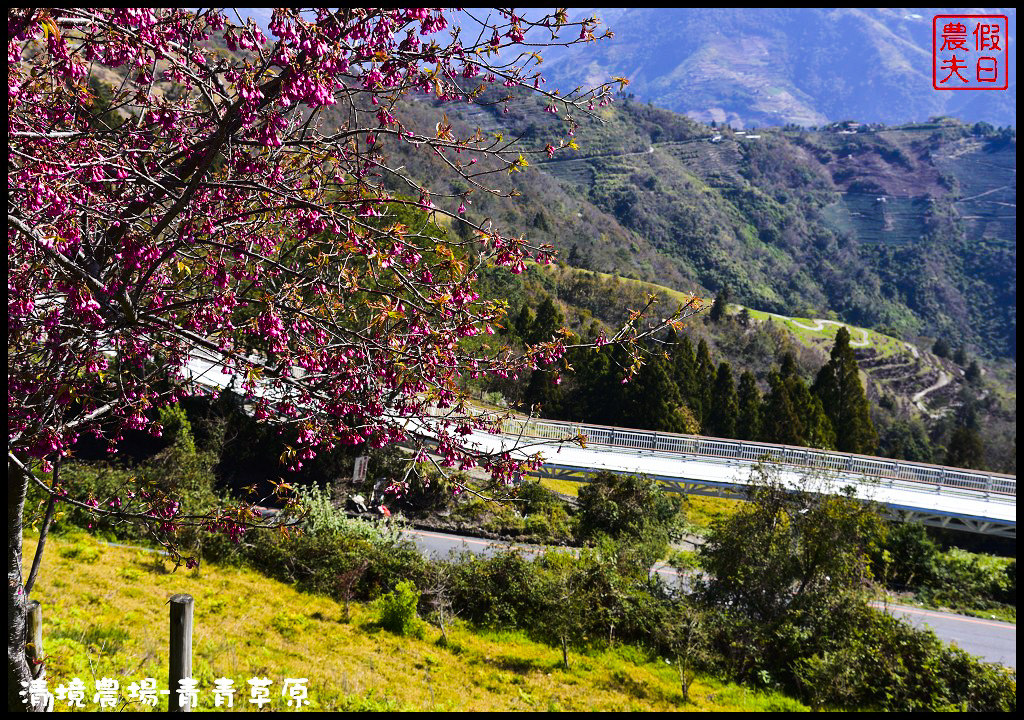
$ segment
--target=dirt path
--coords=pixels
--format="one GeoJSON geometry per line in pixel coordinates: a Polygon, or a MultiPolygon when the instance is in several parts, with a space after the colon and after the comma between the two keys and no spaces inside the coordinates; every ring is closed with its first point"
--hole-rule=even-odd
{"type": "MultiPolygon", "coordinates": [[[[864,347],[870,345],[868,331],[862,328],[854,328],[843,323],[835,321],[818,319],[811,321],[816,324],[813,326],[806,325],[795,319],[789,318],[792,323],[799,327],[817,332],[824,331],[824,324],[829,324],[847,328],[850,332],[858,330],[862,333],[862,338],[858,341],[851,339],[850,343],[851,347],[864,347]]],[[[783,317],[777,315],[774,317],[783,317]]]]}
{"type": "Polygon", "coordinates": [[[972,196],[955,201],[956,202],[965,202],[977,199],[988,195],[994,193],[1007,189],[1011,187],[1010,185],[1005,185],[972,196]]]}
{"type": "Polygon", "coordinates": [[[913,395],[911,399],[914,404],[924,413],[935,418],[936,416],[928,411],[923,402],[923,400],[928,394],[948,385],[952,380],[952,376],[940,370],[940,376],[938,381],[931,386],[913,395]]]}

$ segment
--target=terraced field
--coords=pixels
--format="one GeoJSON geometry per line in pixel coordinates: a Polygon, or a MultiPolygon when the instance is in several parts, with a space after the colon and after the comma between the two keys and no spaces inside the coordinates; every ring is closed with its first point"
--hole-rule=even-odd
{"type": "MultiPolygon", "coordinates": [[[[954,364],[910,343],[870,330],[830,320],[818,320],[790,317],[747,309],[750,317],[761,322],[768,321],[779,322],[803,345],[828,351],[834,343],[839,327],[846,327],[851,334],[851,343],[864,379],[869,397],[874,400],[883,395],[888,395],[900,404],[936,419],[952,411],[957,383],[962,380],[963,371],[954,364]]],[[[738,313],[744,308],[732,305],[731,312],[738,313]]]]}

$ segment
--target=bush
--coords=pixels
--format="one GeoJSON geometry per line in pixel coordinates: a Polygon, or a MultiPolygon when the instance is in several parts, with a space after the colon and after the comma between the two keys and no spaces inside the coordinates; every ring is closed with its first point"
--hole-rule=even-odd
{"type": "Polygon", "coordinates": [[[952,548],[937,556],[935,576],[921,593],[934,602],[957,608],[985,608],[1009,598],[1011,591],[1009,569],[1011,561],[993,556],[973,553],[956,548],[952,548]]]}
{"type": "Polygon", "coordinates": [[[893,711],[937,711],[942,710],[1011,711],[1015,709],[1015,675],[1000,666],[982,662],[957,648],[947,648],[930,630],[917,630],[906,623],[880,611],[866,609],[861,617],[856,634],[843,640],[851,650],[850,666],[856,668],[858,681],[851,698],[854,705],[860,707],[873,707],[893,711]]]}
{"type": "MultiPolygon", "coordinates": [[[[698,595],[711,615],[712,640],[731,676],[769,686],[776,686],[803,697],[815,707],[875,708],[894,711],[983,710],[1011,710],[1015,708],[1015,677],[996,666],[980,662],[960,650],[946,648],[933,632],[920,630],[868,606],[861,585],[871,578],[868,557],[884,555],[877,547],[880,521],[870,508],[848,498],[795,493],[783,488],[764,470],[762,479],[752,478],[751,502],[729,519],[716,523],[699,556],[708,575],[698,595]]],[[[919,529],[897,528],[893,548],[902,548],[907,577],[929,566],[935,548],[919,529]]],[[[980,587],[997,576],[1005,578],[1002,567],[986,576],[963,558],[966,553],[954,552],[945,571],[939,556],[937,575],[947,574],[968,586],[980,587]]]]}
{"type": "Polygon", "coordinates": [[[402,636],[423,637],[425,623],[417,616],[417,607],[419,602],[420,594],[413,583],[406,581],[401,581],[396,586],[394,590],[382,596],[378,601],[381,626],[389,631],[402,636]]]}
{"type": "Polygon", "coordinates": [[[666,555],[670,541],[679,536],[681,520],[681,505],[677,497],[670,497],[656,481],[643,477],[601,472],[579,491],[578,534],[580,540],[593,542],[605,535],[627,546],[631,551],[630,564],[645,574],[651,565],[666,555]]]}
{"type": "Polygon", "coordinates": [[[885,542],[885,550],[888,554],[885,570],[888,583],[895,588],[921,587],[933,583],[936,577],[939,548],[927,534],[924,526],[918,523],[900,523],[890,526],[885,542]]]}

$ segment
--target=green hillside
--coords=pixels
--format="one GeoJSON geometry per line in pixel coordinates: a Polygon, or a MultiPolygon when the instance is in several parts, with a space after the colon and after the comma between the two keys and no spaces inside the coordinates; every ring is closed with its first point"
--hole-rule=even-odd
{"type": "MultiPolygon", "coordinates": [[[[535,156],[527,173],[507,178],[507,187],[521,192],[521,198],[472,197],[471,218],[489,218],[531,239],[552,243],[572,265],[651,281],[684,291],[699,289],[710,295],[727,283],[738,303],[778,314],[835,318],[859,326],[883,329],[906,340],[941,336],[988,356],[1015,356],[1015,133],[943,119],[897,127],[839,125],[816,131],[790,127],[749,132],[707,126],[626,97],[600,112],[601,121],[584,120],[576,135],[580,151],[561,150],[551,159],[535,156]]],[[[561,135],[551,117],[528,103],[505,114],[500,106],[447,108],[454,125],[467,133],[478,127],[507,137],[521,136],[524,148],[538,148],[561,135]]],[[[412,174],[428,176],[431,167],[421,164],[412,174]]]]}
{"type": "MultiPolygon", "coordinates": [[[[737,374],[752,373],[762,394],[769,392],[770,377],[786,355],[792,355],[804,380],[810,383],[828,359],[840,327],[847,327],[880,441],[877,454],[945,465],[953,431],[960,425],[984,428],[984,459],[978,467],[1015,474],[1016,410],[1015,362],[1003,359],[987,359],[960,352],[937,355],[932,341],[924,338],[910,341],[887,333],[825,317],[784,315],[738,304],[729,304],[723,320],[714,323],[706,310],[690,320],[683,330],[693,347],[706,342],[714,363],[727,362],[737,374]],[[971,376],[972,364],[979,376],[971,376]]],[[[584,336],[596,320],[609,330],[624,323],[630,310],[643,307],[649,294],[659,298],[657,314],[666,314],[691,298],[689,294],[646,281],[564,265],[530,267],[519,277],[496,272],[484,274],[483,289],[488,295],[505,300],[509,307],[508,333],[515,334],[523,309],[537,310],[547,296],[556,300],[566,327],[584,336]]],[[[492,402],[501,397],[511,405],[521,405],[540,389],[527,390],[528,377],[519,382],[495,381],[476,389],[492,402]]],[[[540,412],[572,415],[573,407],[557,408],[553,395],[540,412]]],[[[652,354],[674,353],[674,348],[653,343],[652,354]]],[[[630,425],[621,418],[609,417],[607,424],[630,425]]],[[[713,297],[703,297],[704,308],[710,308],[713,297]]],[[[569,387],[573,387],[572,374],[563,374],[569,387]]]]}
{"type": "MultiPolygon", "coordinates": [[[[213,680],[227,676],[236,683],[235,710],[249,709],[247,679],[258,676],[272,679],[269,710],[291,711],[281,693],[283,678],[307,678],[308,704],[303,710],[364,711],[509,711],[513,710],[668,711],[683,709],[713,711],[801,710],[803,705],[778,693],[762,693],[704,676],[692,687],[693,704],[682,704],[676,668],[638,648],[622,645],[576,655],[569,671],[562,667],[559,649],[528,639],[523,632],[480,629],[461,622],[451,629],[449,644],[440,643],[441,632],[430,625],[421,637],[402,636],[380,629],[377,609],[371,604],[355,603],[347,623],[343,603],[329,597],[302,592],[250,570],[205,564],[200,571],[176,571],[151,551],[109,546],[83,536],[50,537],[35,598],[43,603],[47,680],[51,691],[76,677],[86,682],[85,710],[98,710],[92,694],[93,677],[118,679],[125,697],[129,683],[151,676],[162,689],[167,683],[167,598],[174,593],[191,593],[196,603],[193,642],[193,672],[200,685],[200,711],[212,711],[213,680]]],[[[149,709],[123,700],[116,707],[132,711],[149,709]]],[[[34,551],[34,537],[25,542],[26,557],[34,551]]],[[[67,703],[57,700],[55,710],[67,711],[67,703]]]]}

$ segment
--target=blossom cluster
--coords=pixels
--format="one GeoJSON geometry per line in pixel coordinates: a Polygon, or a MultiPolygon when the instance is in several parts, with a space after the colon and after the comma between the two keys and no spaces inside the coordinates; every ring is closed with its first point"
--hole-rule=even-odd
{"type": "MultiPolygon", "coordinates": [[[[574,132],[573,114],[609,100],[609,88],[567,95],[545,90],[532,53],[510,52],[523,43],[569,44],[592,40],[596,19],[570,23],[562,11],[533,21],[505,9],[478,21],[470,10],[459,13],[460,27],[441,9],[275,9],[267,29],[218,9],[10,9],[9,14],[8,341],[9,448],[27,463],[46,467],[88,433],[103,437],[112,449],[129,429],[159,434],[158,408],[208,391],[190,369],[199,353],[214,359],[259,420],[301,426],[299,445],[285,458],[291,469],[336,446],[417,442],[411,420],[430,416],[445,466],[479,465],[506,482],[525,468],[510,457],[477,457],[460,446],[458,428],[497,428],[496,419],[471,412],[461,389],[464,375],[513,376],[564,356],[564,337],[517,355],[490,343],[470,354],[463,338],[492,335],[506,312],[502,304],[481,298],[474,287],[480,267],[495,266],[521,273],[528,261],[550,261],[551,250],[466,217],[470,193],[490,190],[483,184],[494,163],[515,171],[528,165],[521,151],[485,139],[480,132],[461,138],[442,121],[433,134],[417,131],[403,122],[403,96],[425,92],[437,103],[474,103],[488,87],[543,95],[548,108],[561,108],[574,132]],[[387,164],[386,141],[437,155],[471,189],[443,198],[387,164]],[[470,240],[455,240],[434,221],[440,214],[471,227],[470,240]],[[414,188],[413,197],[388,191],[385,175],[414,188]]],[[[174,499],[138,496],[97,502],[96,509],[115,514],[137,506],[137,516],[171,533],[182,519],[174,499]]],[[[249,517],[209,517],[210,526],[238,536],[249,517]]]]}

